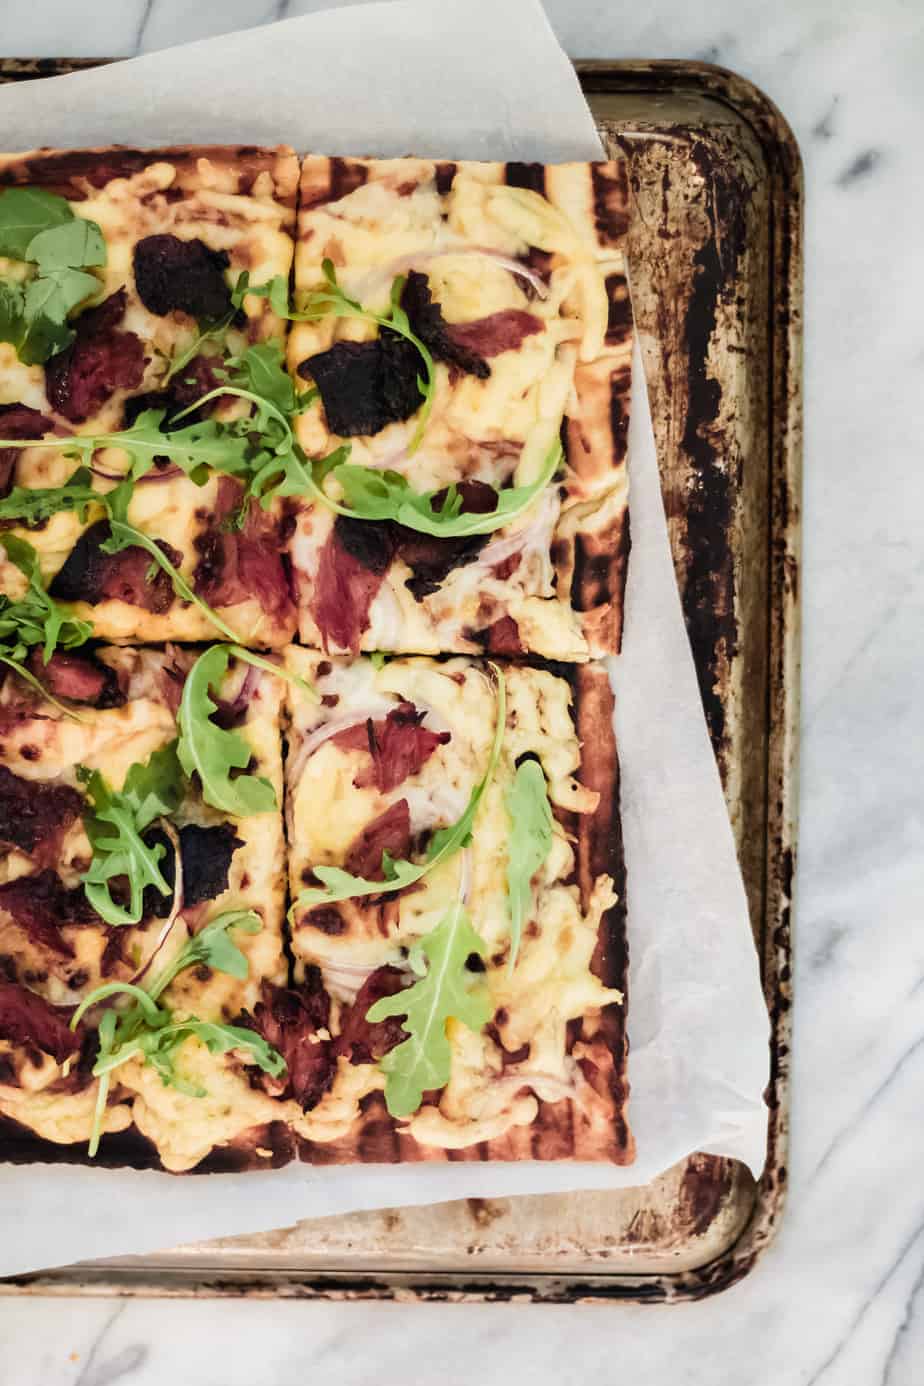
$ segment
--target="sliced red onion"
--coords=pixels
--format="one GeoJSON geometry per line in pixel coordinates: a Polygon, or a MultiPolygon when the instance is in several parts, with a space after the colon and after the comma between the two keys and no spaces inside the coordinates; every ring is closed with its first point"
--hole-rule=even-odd
{"type": "Polygon", "coordinates": [[[506,536],[497,538],[482,549],[476,562],[480,568],[490,568],[527,547],[550,548],[550,534],[560,509],[560,503],[556,491],[552,489],[547,491],[539,498],[537,512],[530,524],[525,525],[506,536]]]}
{"type": "Polygon", "coordinates": [[[520,260],[489,247],[471,246],[463,242],[455,244],[450,241],[441,248],[430,251],[420,251],[397,258],[384,267],[365,276],[356,291],[361,299],[367,297],[373,283],[380,279],[390,284],[397,276],[407,274],[410,270],[420,268],[446,256],[477,256],[490,259],[516,276],[529,282],[538,298],[545,299],[549,296],[549,288],[542,276],[520,260]]]}
{"type": "Polygon", "coordinates": [[[246,672],[237,695],[229,702],[224,704],[225,710],[230,716],[242,711],[247,707],[263,677],[263,671],[257,667],[248,663],[246,667],[246,672]]]}
{"type": "MultiPolygon", "coordinates": [[[[135,484],[142,484],[150,482],[164,482],[185,474],[181,468],[175,465],[171,465],[165,468],[152,470],[139,477],[135,484]]],[[[90,469],[93,474],[102,479],[118,482],[125,480],[125,473],[118,473],[107,471],[94,462],[90,469]]]]}

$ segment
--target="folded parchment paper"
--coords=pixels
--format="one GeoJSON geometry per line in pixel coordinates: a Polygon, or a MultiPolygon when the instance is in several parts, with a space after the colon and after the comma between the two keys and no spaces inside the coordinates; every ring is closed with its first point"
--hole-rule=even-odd
{"type": "MultiPolygon", "coordinates": [[[[767,1020],[732,836],[703,714],[671,563],[647,396],[637,352],[629,448],[632,532],[624,652],[614,666],[629,892],[631,1121],[639,1148],[636,1163],[625,1170],[576,1164],[446,1165],[329,1168],[291,1167],[277,1172],[189,1177],[56,1166],[0,1167],[0,1275],[108,1255],[145,1252],[193,1241],[290,1225],[300,1219],[362,1208],[641,1184],[694,1149],[735,1156],[760,1173],[766,1144],[767,1020]]],[[[352,6],[155,54],[106,69],[0,89],[0,145],[10,152],[43,144],[76,147],[98,143],[291,142],[299,151],[555,161],[601,157],[600,144],[572,68],[556,42],[538,0],[401,0],[397,3],[352,6]]]]}

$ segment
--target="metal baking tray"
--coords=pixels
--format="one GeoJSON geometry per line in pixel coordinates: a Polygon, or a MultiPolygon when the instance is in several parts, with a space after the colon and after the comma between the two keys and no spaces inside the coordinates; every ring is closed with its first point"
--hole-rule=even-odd
{"type": "MultiPolygon", "coordinates": [[[[737,840],[772,1025],[769,1138],[765,1173],[758,1183],[735,1161],[696,1153],[644,1187],[611,1192],[459,1202],[306,1221],[285,1230],[182,1247],[154,1256],[112,1259],[17,1278],[0,1284],[0,1294],[304,1297],[664,1302],[699,1298],[729,1286],[749,1271],[774,1234],[786,1188],[791,989],[791,913],[796,838],[799,671],[799,576],[801,423],[802,183],[798,148],[782,116],[756,87],[728,71],[698,62],[577,62],[578,73],[605,143],[629,158],[636,207],[629,240],[633,296],[651,398],[674,559],[708,719],[737,840]]],[[[0,62],[0,80],[19,80],[88,65],[51,59],[0,62]]]]}

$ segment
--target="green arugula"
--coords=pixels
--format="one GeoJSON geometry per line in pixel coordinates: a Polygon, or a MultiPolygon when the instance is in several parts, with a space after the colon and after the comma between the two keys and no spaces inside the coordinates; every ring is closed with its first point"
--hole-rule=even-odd
{"type": "Polygon", "coordinates": [[[91,1157],[97,1153],[113,1069],[136,1057],[153,1066],[165,1084],[192,1096],[206,1096],[205,1091],[186,1082],[175,1070],[176,1051],[190,1036],[198,1039],[214,1054],[237,1049],[247,1051],[249,1061],[276,1078],[286,1071],[285,1059],[258,1034],[248,1028],[187,1017],[176,1021],[167,1007],[158,1004],[159,998],[176,976],[187,968],[202,964],[242,980],[248,976],[247,958],[228,936],[233,929],[254,935],[263,927],[259,916],[252,910],[231,910],[218,915],[186,943],[175,959],[146,987],[117,982],[104,984],[85,996],[69,1023],[73,1031],[89,1009],[118,994],[132,999],[133,1005],[121,1012],[111,1008],[104,1012],[98,1028],[99,1047],[92,1074],[100,1080],[89,1150],[91,1157]]]}
{"type": "Polygon", "coordinates": [[[165,385],[189,365],[201,352],[203,347],[210,341],[220,342],[223,347],[226,332],[234,317],[235,312],[231,311],[219,319],[212,322],[200,323],[198,331],[188,346],[169,361],[168,369],[162,383],[165,385]]]}
{"type": "Polygon", "coordinates": [[[334,501],[319,487],[315,488],[318,499],[335,513],[357,519],[377,521],[391,520],[416,531],[444,538],[488,534],[507,524],[526,510],[555,475],[564,460],[561,445],[557,442],[548,454],[534,482],[524,486],[509,488],[498,493],[496,510],[486,513],[466,513],[461,511],[462,497],[455,485],[443,489],[441,506],[435,509],[433,498],[441,492],[416,493],[402,474],[347,464],[334,465],[331,474],[343,489],[346,506],[334,501]]]}
{"type": "Polygon", "coordinates": [[[536,760],[525,760],[517,769],[512,783],[505,796],[505,804],[510,826],[508,842],[507,897],[510,920],[511,947],[508,970],[513,971],[519,951],[523,925],[531,903],[531,880],[548,856],[553,841],[553,821],[544,772],[536,760]]]}
{"type": "Polygon", "coordinates": [[[393,332],[403,337],[414,346],[421,357],[424,373],[416,379],[422,399],[417,426],[408,449],[412,455],[420,445],[432,408],[435,393],[436,375],[433,357],[425,344],[411,329],[408,317],[400,302],[405,283],[404,276],[397,276],[391,287],[389,310],[383,314],[377,314],[349,297],[338,283],[333,262],[326,258],[322,263],[323,285],[307,295],[301,309],[290,307],[288,283],[282,276],[275,276],[263,285],[250,285],[248,272],[241,275],[232,294],[232,301],[239,305],[246,293],[266,298],[276,315],[294,321],[318,321],[329,316],[359,320],[393,332]]]}
{"type": "Polygon", "coordinates": [[[313,868],[314,875],[320,879],[324,888],[308,888],[300,893],[289,912],[292,920],[296,911],[343,900],[391,893],[416,883],[470,842],[475,816],[490,784],[500,757],[506,723],[506,688],[503,673],[497,666],[491,665],[497,680],[496,725],[487,767],[481,780],[474,786],[465,809],[456,822],[433,833],[422,863],[393,858],[385,851],[382,856],[383,880],[372,880],[352,875],[342,868],[320,865],[313,868]]]}
{"type": "Polygon", "coordinates": [[[100,281],[85,270],[106,264],[106,245],[98,224],[75,216],[67,200],[39,188],[10,188],[0,194],[0,255],[35,265],[35,277],[23,281],[12,279],[0,282],[0,340],[10,342],[25,365],[41,364],[70,345],[76,335],[67,320],[70,312],[100,290],[100,281]]]}
{"type": "Polygon", "coordinates": [[[10,561],[28,578],[29,586],[25,595],[16,601],[0,593],[0,663],[14,670],[18,676],[71,719],[80,720],[76,713],[66,707],[47,691],[25,663],[29,649],[41,645],[45,665],[57,647],[68,649],[82,645],[92,634],[92,625],[72,616],[67,608],[50,597],[43,584],[38,556],[30,543],[14,535],[0,533],[0,543],[10,561]]]}
{"type": "Polygon", "coordinates": [[[231,775],[232,770],[243,771],[250,762],[252,751],[240,733],[218,727],[210,718],[218,707],[209,690],[218,686],[226,672],[231,653],[246,655],[242,650],[216,644],[200,655],[186,679],[177,718],[180,731],[178,750],[179,761],[188,777],[197,773],[201,782],[203,798],[214,807],[239,817],[273,811],[277,804],[275,790],[268,780],[247,774],[231,775]]]}
{"type": "Polygon", "coordinates": [[[84,466],[77,468],[62,486],[49,488],[37,488],[13,487],[5,498],[0,499],[0,520],[17,520],[30,527],[38,527],[59,512],[75,511],[85,524],[90,506],[103,503],[104,497],[92,487],[92,472],[84,466]]]}
{"type": "Polygon", "coordinates": [[[108,924],[120,926],[140,923],[143,913],[143,896],[146,886],[152,886],[166,897],[172,892],[158,865],[166,853],[162,843],[147,844],[141,835],[154,821],[175,811],[182,797],[182,779],[174,742],[152,754],[147,763],[131,765],[120,792],[113,791],[99,771],[83,774],[91,807],[84,813],[84,824],[93,852],[92,864],[82,878],[87,900],[108,924]],[[111,882],[117,878],[128,878],[131,900],[127,909],[112,898],[111,882]]]}
{"type": "Polygon", "coordinates": [[[456,901],[438,925],[411,948],[410,961],[420,980],[392,996],[380,998],[367,1012],[366,1019],[373,1023],[401,1015],[408,1039],[388,1053],[379,1063],[386,1076],[385,1099],[389,1113],[398,1119],[410,1116],[419,1108],[424,1091],[443,1087],[450,1078],[452,1054],[445,1027],[451,1018],[477,1032],[489,1020],[492,1009],[486,987],[465,966],[470,955],[484,956],[487,946],[473,927],[460,899],[456,901]]]}

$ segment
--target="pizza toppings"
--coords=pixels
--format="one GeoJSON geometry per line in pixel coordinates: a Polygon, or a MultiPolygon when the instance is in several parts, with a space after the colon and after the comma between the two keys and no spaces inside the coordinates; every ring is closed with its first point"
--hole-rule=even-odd
{"type": "Polygon", "coordinates": [[[222,364],[221,357],[199,354],[172,375],[164,389],[130,397],[124,403],[123,428],[131,428],[142,413],[150,409],[165,410],[164,417],[160,425],[161,431],[166,432],[173,427],[184,427],[200,422],[212,410],[213,402],[195,410],[191,408],[199,399],[217,388],[221,382],[217,373],[222,364]],[[183,412],[182,420],[177,421],[176,416],[183,412]]]}
{"type": "Polygon", "coordinates": [[[72,1030],[61,1014],[40,996],[17,984],[0,982],[0,1037],[16,1044],[31,1045],[50,1056],[59,1064],[80,1051],[83,1036],[81,1032],[72,1030]]]}
{"type": "Polygon", "coordinates": [[[455,338],[455,330],[445,322],[440,305],[432,297],[427,276],[419,271],[410,270],[400,300],[415,333],[427,346],[435,359],[443,361],[461,371],[485,379],[490,375],[490,368],[484,358],[455,338]]]}
{"type": "MultiPolygon", "coordinates": [[[[38,440],[54,428],[54,422],[39,411],[20,403],[0,405],[0,440],[38,440]]],[[[20,450],[5,449],[0,452],[0,497],[7,495],[20,450]]]]}
{"type": "Polygon", "coordinates": [[[320,970],[313,966],[307,969],[305,979],[299,987],[290,989],[263,982],[261,1001],[256,1004],[252,1016],[244,1014],[241,1023],[255,1030],[285,1060],[286,1072],[281,1079],[255,1073],[255,1078],[276,1096],[293,1099],[307,1112],[314,1108],[331,1085],[336,1067],[328,1028],[330,1021],[330,998],[324,988],[320,970]]]}
{"type": "Polygon", "coordinates": [[[452,324],[447,331],[456,352],[468,352],[480,358],[490,358],[511,350],[518,350],[527,337],[544,330],[543,321],[523,309],[505,309],[467,323],[452,324]]]}
{"type": "Polygon", "coordinates": [[[232,306],[230,292],[224,273],[230,262],[227,252],[211,250],[201,239],[183,240],[171,234],[159,234],[146,237],[135,244],[133,260],[136,288],[141,301],[150,312],[162,317],[176,309],[197,319],[216,320],[230,312],[232,306]]]}
{"type": "Polygon", "coordinates": [[[91,653],[77,655],[58,650],[54,652],[46,663],[41,649],[34,648],[28,662],[31,672],[54,697],[101,709],[123,706],[126,699],[115,670],[99,660],[91,653]]]}
{"type": "Polygon", "coordinates": [[[258,505],[244,501],[241,486],[230,478],[222,476],[209,527],[194,540],[199,559],[194,575],[194,591],[211,606],[227,607],[255,599],[263,611],[279,622],[287,621],[295,615],[275,521],[258,505]],[[245,510],[243,524],[234,524],[233,515],[243,503],[245,510]]]}
{"type": "Polygon", "coordinates": [[[365,978],[353,1002],[341,1013],[339,1034],[336,1043],[336,1053],[348,1058],[352,1064],[374,1063],[380,1060],[406,1038],[403,1028],[404,1015],[390,1016],[376,1023],[368,1021],[368,1013],[372,1006],[382,998],[395,996],[409,985],[409,978],[399,968],[383,965],[365,978]]]}
{"type": "MultiPolygon", "coordinates": [[[[195,824],[187,824],[178,829],[182,870],[183,890],[182,908],[187,909],[216,898],[228,888],[229,871],[234,854],[244,843],[230,823],[206,827],[195,824]]],[[[170,892],[167,896],[150,885],[145,889],[143,907],[145,915],[151,914],[159,918],[167,918],[172,908],[176,877],[174,848],[163,828],[155,827],[144,834],[144,841],[150,848],[159,844],[165,849],[159,865],[170,892]]]]}
{"type": "Polygon", "coordinates": [[[321,551],[312,593],[311,610],[325,646],[357,651],[364,631],[369,627],[371,606],[380,588],[393,555],[391,536],[386,526],[338,517],[321,551]]]}
{"type": "Polygon", "coordinates": [[[77,318],[75,339],[65,350],[50,358],[45,366],[46,388],[50,405],[73,423],[80,423],[96,413],[117,389],[132,390],[141,383],[146,363],[143,344],[136,334],[119,329],[127,304],[127,293],[124,287],[111,295],[98,306],[87,310],[77,318]]]}
{"type": "MultiPolygon", "coordinates": [[[[95,605],[108,600],[116,600],[140,607],[152,613],[162,614],[171,607],[174,597],[173,586],[168,575],[159,568],[152,574],[152,558],[141,546],[131,545],[114,554],[104,553],[102,546],[110,537],[109,521],[100,520],[82,533],[75,546],[49,586],[50,595],[64,601],[82,601],[95,605]]],[[[174,565],[180,564],[182,556],[160,539],[156,545],[174,565]]]]}
{"type": "Polygon", "coordinates": [[[75,951],[60,932],[61,927],[72,925],[99,925],[100,919],[87,900],[82,887],[67,888],[54,870],[46,869],[36,874],[21,877],[0,886],[0,911],[6,911],[27,934],[33,943],[57,955],[72,958],[75,951]]]}
{"type": "MultiPolygon", "coordinates": [[[[441,538],[398,525],[395,534],[395,550],[411,570],[411,577],[406,580],[406,585],[418,602],[436,592],[451,571],[475,560],[488,540],[488,534],[441,538]]],[[[498,492],[485,483],[475,480],[465,480],[455,488],[461,500],[459,514],[491,514],[497,509],[498,492]]],[[[432,503],[434,511],[443,511],[449,492],[447,488],[433,495],[432,503]]]]}
{"type": "Polygon", "coordinates": [[[391,859],[404,859],[410,850],[411,838],[410,813],[408,801],[404,797],[391,805],[365,827],[351,845],[345,863],[345,870],[351,874],[372,881],[385,879],[382,858],[386,851],[391,859]]]}
{"type": "Polygon", "coordinates": [[[367,719],[337,733],[332,737],[333,743],[342,749],[368,751],[371,760],[353,777],[356,788],[374,787],[384,794],[395,788],[410,776],[417,773],[439,745],[446,744],[450,739],[449,731],[435,732],[421,725],[425,714],[407,702],[402,702],[382,720],[367,719]]]}
{"type": "Polygon", "coordinates": [[[419,353],[411,342],[391,331],[384,330],[371,342],[338,342],[334,346],[303,361],[297,369],[301,378],[313,380],[320,394],[330,431],[343,437],[376,435],[389,424],[409,419],[425,401],[417,383],[421,367],[419,353]]]}
{"type": "Polygon", "coordinates": [[[28,854],[34,854],[40,846],[43,856],[53,856],[63,833],[79,816],[85,804],[81,795],[70,786],[21,778],[0,764],[0,842],[28,854]]]}

